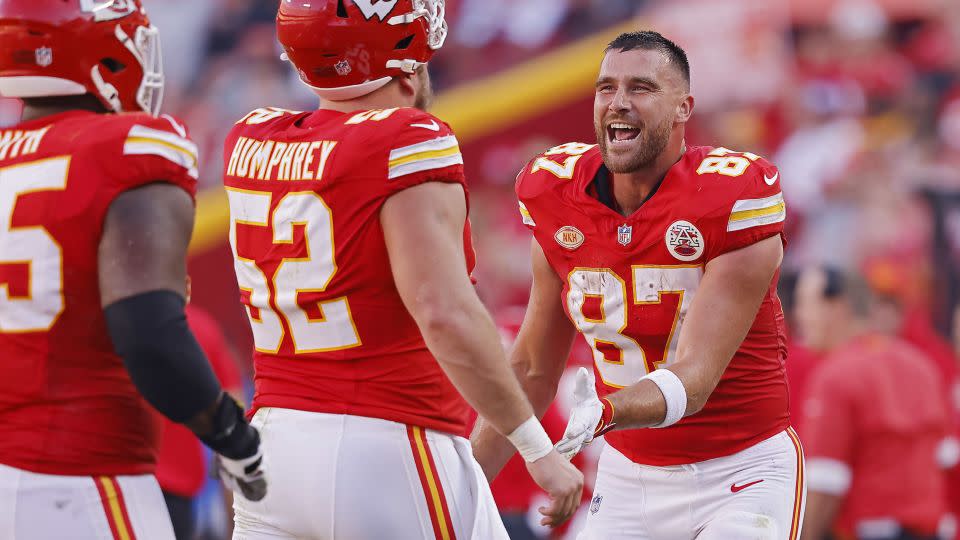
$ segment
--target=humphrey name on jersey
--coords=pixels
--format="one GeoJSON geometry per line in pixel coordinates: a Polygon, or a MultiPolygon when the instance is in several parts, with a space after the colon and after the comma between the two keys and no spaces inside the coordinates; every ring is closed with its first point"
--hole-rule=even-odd
{"type": "Polygon", "coordinates": [[[231,154],[226,175],[254,180],[303,181],[313,181],[322,180],[329,159],[337,145],[337,141],[292,142],[288,143],[269,140],[264,141],[246,137],[239,137],[231,154]]]}

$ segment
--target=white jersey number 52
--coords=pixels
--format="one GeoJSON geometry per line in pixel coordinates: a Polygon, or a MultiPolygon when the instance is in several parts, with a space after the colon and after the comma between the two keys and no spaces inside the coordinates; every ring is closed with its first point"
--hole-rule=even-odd
{"type": "Polygon", "coordinates": [[[306,354],[344,349],[359,346],[361,342],[350,312],[348,300],[344,297],[317,302],[316,306],[322,313],[322,318],[312,319],[298,300],[300,293],[317,293],[325,291],[337,271],[333,239],[333,215],[325,202],[315,192],[296,192],[283,195],[271,213],[273,194],[227,188],[231,215],[230,241],[233,251],[239,288],[249,294],[248,311],[257,351],[276,353],[281,347],[285,333],[281,317],[287,322],[295,354],[306,354]],[[304,225],[307,257],[283,259],[270,281],[252,257],[256,254],[237,253],[237,228],[239,224],[272,228],[273,244],[293,244],[295,225],[304,225]]]}

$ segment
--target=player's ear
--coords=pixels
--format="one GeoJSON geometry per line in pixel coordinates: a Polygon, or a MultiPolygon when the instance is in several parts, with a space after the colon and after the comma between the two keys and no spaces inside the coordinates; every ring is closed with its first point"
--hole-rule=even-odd
{"type": "Polygon", "coordinates": [[[403,96],[413,98],[416,96],[418,86],[415,77],[419,76],[416,73],[410,74],[405,73],[394,78],[398,85],[403,96]]]}
{"type": "Polygon", "coordinates": [[[676,116],[676,123],[686,123],[692,115],[695,101],[692,95],[687,94],[677,107],[676,116]]]}

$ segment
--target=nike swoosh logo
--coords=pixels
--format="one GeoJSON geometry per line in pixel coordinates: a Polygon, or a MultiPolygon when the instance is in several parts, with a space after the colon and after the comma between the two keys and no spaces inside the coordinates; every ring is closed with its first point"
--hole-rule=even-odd
{"type": "Polygon", "coordinates": [[[731,485],[730,489],[732,493],[736,493],[751,486],[761,483],[763,479],[759,480],[738,486],[735,484],[731,485]]]}
{"type": "Polygon", "coordinates": [[[175,130],[181,137],[186,138],[187,134],[185,128],[178,123],[174,118],[166,114],[164,114],[160,117],[168,121],[175,130]]]}
{"type": "Polygon", "coordinates": [[[411,127],[418,127],[426,129],[433,131],[438,132],[440,131],[440,127],[435,121],[431,120],[430,124],[411,124],[411,127]]]}
{"type": "Polygon", "coordinates": [[[771,186],[775,184],[778,179],[779,175],[779,171],[772,177],[768,177],[764,174],[764,180],[767,185],[771,186]]]}

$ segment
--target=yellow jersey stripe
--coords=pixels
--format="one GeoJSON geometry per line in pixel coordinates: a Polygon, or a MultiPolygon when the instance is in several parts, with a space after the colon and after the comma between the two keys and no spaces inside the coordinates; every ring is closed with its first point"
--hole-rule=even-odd
{"type": "Polygon", "coordinates": [[[426,151],[394,159],[389,162],[389,168],[393,169],[406,164],[426,160],[454,156],[460,154],[460,150],[458,145],[453,146],[445,149],[426,151]]]}
{"type": "Polygon", "coordinates": [[[192,167],[198,167],[198,156],[195,154],[184,148],[166,141],[162,140],[144,137],[129,137],[125,143],[156,144],[168,148],[186,156],[189,157],[192,167]]]}
{"type": "Polygon", "coordinates": [[[133,137],[143,137],[153,139],[158,139],[180,147],[192,154],[199,154],[199,147],[192,141],[187,138],[185,134],[173,134],[168,131],[150,128],[135,124],[127,135],[128,138],[133,137]]]}
{"type": "Polygon", "coordinates": [[[422,152],[440,150],[459,145],[456,137],[452,135],[448,135],[402,147],[390,150],[389,160],[393,160],[422,152]]]}
{"type": "Polygon", "coordinates": [[[782,191],[772,196],[763,198],[740,200],[736,201],[732,209],[733,213],[746,210],[755,210],[765,208],[784,202],[782,191]]]}
{"type": "Polygon", "coordinates": [[[756,218],[774,215],[785,212],[785,202],[781,202],[775,205],[765,208],[750,210],[745,210],[731,213],[729,220],[729,223],[733,223],[756,218]]]}

